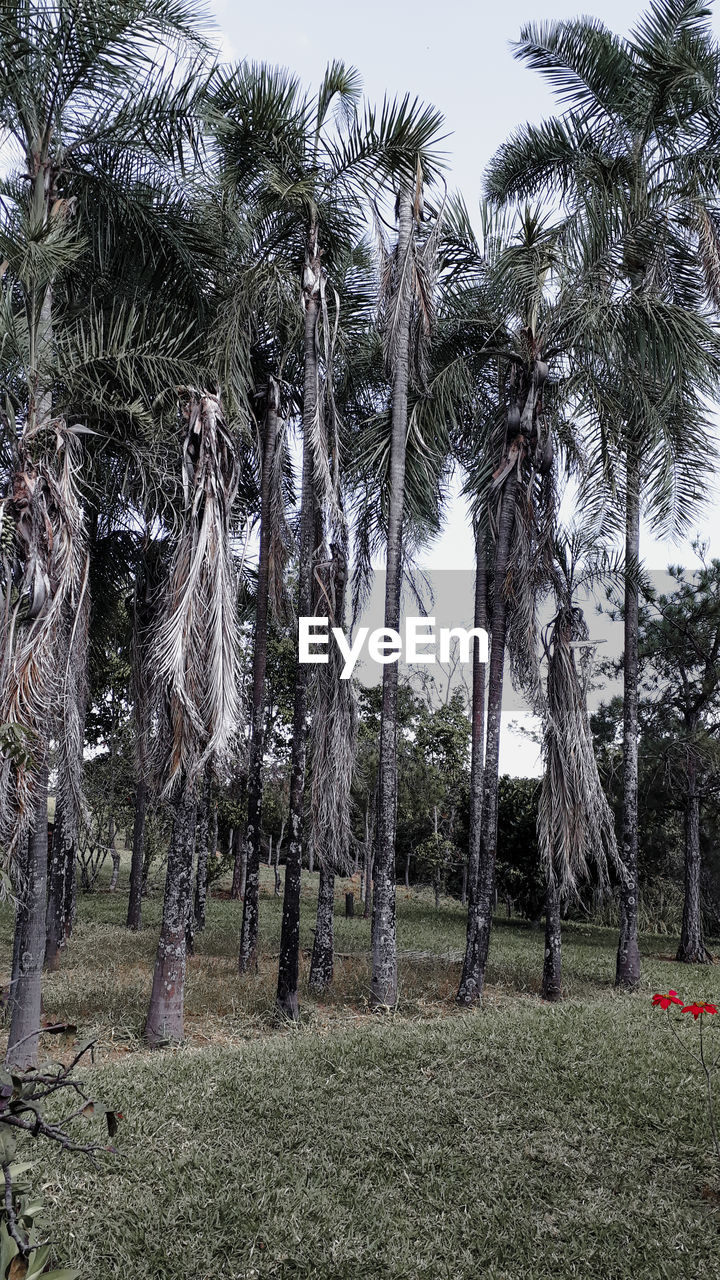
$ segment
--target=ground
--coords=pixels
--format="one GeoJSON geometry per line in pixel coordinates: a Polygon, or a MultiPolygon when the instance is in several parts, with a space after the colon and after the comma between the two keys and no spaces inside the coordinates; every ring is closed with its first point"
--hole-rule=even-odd
{"type": "MultiPolygon", "coordinates": [[[[187,997],[188,1046],[154,1054],[143,1050],[139,1036],[148,1001],[160,906],[158,895],[145,905],[146,927],[138,937],[124,930],[125,892],[82,897],[76,933],[58,972],[45,980],[45,1012],[98,1032],[98,1063],[91,1069],[93,1092],[124,1113],[116,1143],[122,1152],[93,1169],[80,1157],[51,1158],[35,1166],[50,1208],[49,1225],[58,1260],[76,1265],[87,1280],[133,1277],[240,1280],[299,1277],[322,1280],[657,1280],[720,1280],[720,1169],[713,1160],[700,1079],[679,1053],[649,995],[672,986],[691,996],[720,996],[720,969],[671,963],[673,939],[644,937],[642,989],[632,996],[613,992],[615,935],[578,923],[565,929],[565,1002],[555,1007],[538,999],[543,935],[520,921],[497,922],[483,1011],[460,1014],[453,1005],[463,946],[465,910],[447,899],[436,912],[431,896],[400,891],[398,909],[401,993],[398,1015],[381,1020],[367,1011],[369,921],[343,918],[345,883],[338,884],[336,990],[321,1001],[304,996],[300,1027],[277,1030],[272,1011],[281,904],[264,878],[261,920],[263,951],[260,976],[237,976],[240,904],[215,898],[189,968],[187,997]]],[[[311,944],[313,877],[306,876],[302,944],[311,944]]],[[[4,911],[0,963],[7,971],[12,921],[4,911]]],[[[689,1015],[683,1028],[690,1043],[694,1029],[689,1015]]]]}

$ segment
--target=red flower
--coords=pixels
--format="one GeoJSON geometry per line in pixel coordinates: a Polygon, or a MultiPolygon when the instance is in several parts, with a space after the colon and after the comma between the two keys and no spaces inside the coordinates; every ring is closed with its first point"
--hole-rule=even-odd
{"type": "Polygon", "coordinates": [[[690,1012],[695,1020],[704,1012],[711,1015],[718,1012],[716,1005],[706,1002],[696,1002],[682,1007],[682,1012],[690,1012]]]}
{"type": "Polygon", "coordinates": [[[655,994],[652,999],[653,1006],[659,1007],[663,1010],[667,1010],[671,1004],[682,1005],[682,1001],[675,990],[671,989],[666,995],[660,994],[655,994]]]}

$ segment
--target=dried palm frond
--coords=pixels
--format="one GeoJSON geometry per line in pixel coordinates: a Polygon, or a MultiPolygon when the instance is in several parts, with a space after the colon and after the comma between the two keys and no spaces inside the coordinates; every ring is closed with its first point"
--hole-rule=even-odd
{"type": "MultiPolygon", "coordinates": [[[[348,874],[350,867],[350,793],[355,760],[356,710],[352,681],[340,679],[343,661],[338,645],[330,644],[327,665],[318,664],[314,669],[313,694],[314,709],[310,734],[310,751],[312,766],[312,826],[315,853],[320,865],[341,874],[348,874]]],[[[329,554],[315,562],[314,571],[316,609],[330,620],[330,626],[342,626],[344,618],[344,602],[348,574],[346,548],[333,543],[329,554]]]]}
{"type": "Polygon", "coordinates": [[[548,664],[544,718],[543,750],[545,766],[538,815],[539,846],[550,882],[557,886],[563,899],[577,893],[580,884],[589,878],[591,866],[595,869],[601,889],[607,889],[609,861],[622,875],[622,867],[617,848],[614,820],[599,777],[587,709],[587,693],[592,664],[592,646],[587,645],[589,632],[582,611],[578,606],[565,602],[549,626],[545,641],[548,664]],[[579,644],[581,657],[576,663],[574,646],[579,644]]]}
{"type": "Polygon", "coordinates": [[[2,501],[3,518],[14,528],[14,564],[3,585],[7,624],[0,645],[0,720],[19,727],[32,747],[22,762],[4,761],[0,776],[0,827],[12,856],[29,824],[38,777],[47,761],[50,738],[58,738],[60,783],[67,805],[68,839],[82,810],[82,731],[87,643],[88,599],[88,561],[83,512],[79,497],[79,478],[81,461],[80,428],[67,427],[60,419],[20,439],[10,492],[2,501]],[[54,439],[54,452],[42,448],[46,432],[54,439]]]}
{"type": "MultiPolygon", "coordinates": [[[[415,234],[410,237],[402,257],[398,242],[389,250],[376,209],[376,228],[380,281],[379,304],[379,326],[382,334],[385,365],[388,373],[396,367],[402,326],[401,321],[409,306],[411,319],[410,338],[410,374],[414,386],[422,391],[426,389],[429,370],[429,356],[430,338],[434,327],[436,283],[439,271],[438,257],[442,233],[443,213],[442,208],[434,218],[432,228],[422,243],[415,234]]],[[[419,222],[421,211],[416,193],[413,218],[419,222]]]]}
{"type": "Polygon", "coordinates": [[[292,603],[287,588],[286,569],[294,550],[295,543],[288,519],[287,473],[288,469],[288,420],[278,419],[277,434],[272,462],[272,471],[270,481],[270,538],[268,583],[269,603],[274,618],[281,624],[289,621],[293,611],[292,603]]]}
{"type": "Polygon", "coordinates": [[[167,584],[158,605],[158,618],[149,654],[154,706],[168,732],[159,734],[160,771],[165,794],[169,794],[181,776],[192,781],[208,760],[222,760],[239,728],[237,589],[235,569],[230,548],[230,517],[238,482],[237,450],[217,396],[191,388],[180,388],[180,404],[184,433],[182,471],[184,506],[167,584]]]}

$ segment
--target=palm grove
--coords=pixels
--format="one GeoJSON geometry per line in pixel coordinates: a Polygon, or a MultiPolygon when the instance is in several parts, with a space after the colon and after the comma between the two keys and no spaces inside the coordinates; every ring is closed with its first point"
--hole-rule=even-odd
{"type": "Polygon", "coordinates": [[[504,681],[511,678],[542,722],[544,777],[530,804],[536,862],[522,873],[547,913],[542,993],[559,998],[562,910],[612,892],[619,908],[618,986],[639,981],[639,831],[657,773],[672,777],[686,886],[679,958],[703,961],[702,825],[717,792],[719,564],[704,557],[697,575],[677,571],[677,590],[656,598],[639,564],[640,514],[660,533],[687,529],[713,472],[709,417],[718,394],[720,56],[705,7],[693,0],[657,0],[627,40],[589,19],[526,27],[513,53],[551,83],[559,113],[515,132],[489,163],[479,218],[445,185],[442,116],[411,98],[366,104],[356,70],[336,61],[313,91],[276,67],[216,64],[198,13],[187,0],[104,0],[99,4],[6,4],[0,18],[0,104],[7,161],[2,182],[2,405],[0,802],[6,889],[16,900],[8,1059],[23,1068],[37,1059],[43,965],[54,968],[71,942],[78,888],[91,889],[107,850],[118,868],[120,834],[132,850],[127,928],[139,930],[149,866],[166,858],[163,911],[145,1033],[151,1046],[182,1040],[185,967],[220,867],[241,904],[239,971],[257,968],[261,860],[285,866],[277,1005],[283,1017],[299,1017],[301,869],[318,867],[317,921],[308,984],[318,992],[332,983],[335,876],[361,871],[363,909],[372,916],[371,1006],[391,1010],[398,1001],[395,905],[397,869],[461,893],[468,904],[467,943],[457,1002],[481,1000],[498,891],[516,897],[503,836],[525,815],[526,797],[498,773],[504,681]],[[475,624],[490,632],[489,664],[473,661],[469,714],[457,693],[438,708],[402,683],[397,664],[384,665],[380,691],[341,680],[337,659],[312,667],[297,662],[297,617],[319,614],[348,629],[366,599],[374,556],[385,557],[385,627],[396,629],[417,554],[440,527],[453,469],[464,477],[476,551],[475,624]],[[618,592],[624,635],[623,694],[591,724],[586,704],[594,653],[584,606],[599,582],[618,592]],[[572,495],[577,515],[559,520],[561,493],[572,495]]]}

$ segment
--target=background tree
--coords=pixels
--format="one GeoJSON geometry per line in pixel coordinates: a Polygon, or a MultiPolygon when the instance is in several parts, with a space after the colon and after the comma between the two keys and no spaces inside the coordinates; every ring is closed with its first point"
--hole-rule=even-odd
{"type": "Polygon", "coordinates": [[[616,982],[632,988],[638,981],[640,964],[637,937],[638,722],[637,579],[641,499],[659,526],[673,516],[680,525],[689,518],[695,496],[696,466],[704,466],[710,453],[703,393],[712,392],[718,366],[703,297],[716,298],[718,251],[713,209],[716,182],[711,135],[718,67],[706,7],[693,0],[657,0],[627,40],[619,38],[593,18],[523,28],[515,55],[546,77],[567,108],[562,116],[521,129],[502,146],[488,169],[487,188],[493,198],[505,201],[545,194],[563,203],[577,250],[576,276],[585,283],[579,305],[574,357],[584,377],[587,400],[600,427],[598,446],[609,494],[624,488],[626,585],[625,595],[624,758],[622,849],[625,866],[616,982]]]}

